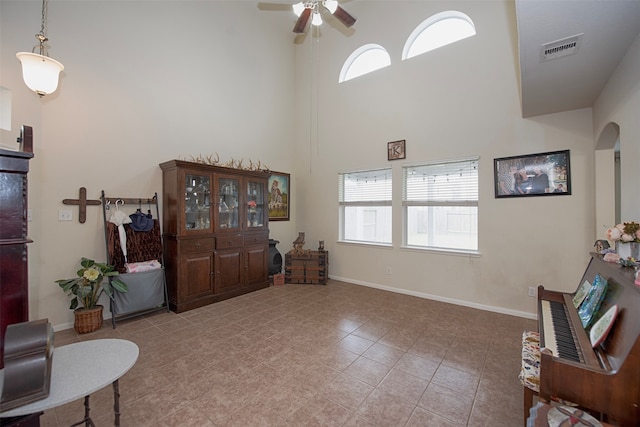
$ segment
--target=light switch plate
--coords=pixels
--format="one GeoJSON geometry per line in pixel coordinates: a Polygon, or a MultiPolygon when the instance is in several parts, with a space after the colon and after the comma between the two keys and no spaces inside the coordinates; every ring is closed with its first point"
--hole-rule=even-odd
{"type": "Polygon", "coordinates": [[[72,221],[73,219],[72,211],[70,210],[59,210],[59,221],[72,221]]]}

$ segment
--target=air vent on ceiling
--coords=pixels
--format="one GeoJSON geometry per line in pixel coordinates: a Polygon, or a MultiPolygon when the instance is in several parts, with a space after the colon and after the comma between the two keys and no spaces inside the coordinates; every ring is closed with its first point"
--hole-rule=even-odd
{"type": "Polygon", "coordinates": [[[541,62],[543,62],[559,58],[577,53],[577,51],[581,43],[583,33],[559,40],[544,44],[541,47],[541,62]]]}

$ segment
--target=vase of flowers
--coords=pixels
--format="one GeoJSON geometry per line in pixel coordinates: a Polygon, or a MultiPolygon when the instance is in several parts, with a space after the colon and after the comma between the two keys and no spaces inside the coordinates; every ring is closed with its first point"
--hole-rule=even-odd
{"type": "Polygon", "coordinates": [[[630,258],[635,262],[640,259],[640,223],[633,221],[632,221],[619,224],[614,227],[607,230],[607,236],[608,240],[615,242],[616,252],[624,261],[630,258]]]}
{"type": "Polygon", "coordinates": [[[114,291],[127,292],[127,285],[121,280],[115,276],[119,274],[115,267],[104,263],[99,263],[83,257],[80,263],[81,267],[76,273],[76,277],[68,279],[61,279],[55,281],[66,294],[73,296],[69,308],[74,310],[74,329],[80,334],[94,331],[102,327],[102,313],[103,307],[97,303],[102,293],[106,293],[110,299],[114,299],[114,291]]]}

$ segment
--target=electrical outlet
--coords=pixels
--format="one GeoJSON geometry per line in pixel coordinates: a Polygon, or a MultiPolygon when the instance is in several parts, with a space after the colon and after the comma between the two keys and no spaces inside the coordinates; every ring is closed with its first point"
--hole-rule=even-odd
{"type": "Polygon", "coordinates": [[[391,275],[392,274],[392,270],[391,267],[386,267],[386,273],[387,275],[391,275]]]}
{"type": "Polygon", "coordinates": [[[31,222],[32,220],[32,209],[28,209],[27,212],[27,221],[31,222]]]}
{"type": "Polygon", "coordinates": [[[537,293],[537,288],[532,286],[531,285],[528,289],[528,296],[531,297],[536,297],[537,293]]]}
{"type": "Polygon", "coordinates": [[[59,210],[59,221],[72,221],[73,219],[72,211],[70,210],[59,210]]]}

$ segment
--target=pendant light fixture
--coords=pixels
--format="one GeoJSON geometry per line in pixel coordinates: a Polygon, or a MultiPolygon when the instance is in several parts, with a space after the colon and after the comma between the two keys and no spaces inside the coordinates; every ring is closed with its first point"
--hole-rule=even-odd
{"type": "Polygon", "coordinates": [[[35,37],[39,41],[39,45],[34,46],[31,52],[20,52],[16,54],[22,65],[23,80],[28,87],[41,97],[55,92],[58,86],[59,74],[65,67],[59,62],[49,57],[44,44],[48,39],[45,33],[47,5],[47,0],[43,0],[42,7],[41,30],[35,37]],[[39,53],[34,53],[37,47],[39,53]]]}

